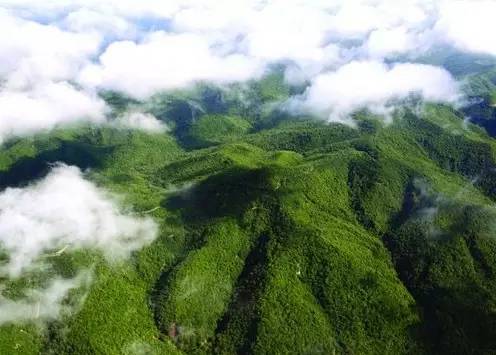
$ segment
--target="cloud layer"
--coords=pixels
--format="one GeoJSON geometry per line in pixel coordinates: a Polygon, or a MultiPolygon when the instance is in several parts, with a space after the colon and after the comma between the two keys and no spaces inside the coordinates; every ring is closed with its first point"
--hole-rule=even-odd
{"type": "Polygon", "coordinates": [[[83,69],[78,79],[85,87],[109,89],[121,91],[138,98],[145,98],[159,90],[183,87],[196,81],[207,81],[221,83],[247,80],[255,75],[258,67],[256,62],[242,55],[236,54],[217,55],[206,37],[192,34],[170,34],[163,32],[155,32],[146,37],[142,42],[137,44],[131,41],[120,41],[111,44],[99,58],[99,64],[92,64],[83,69]]]}
{"type": "MultiPolygon", "coordinates": [[[[122,91],[135,98],[144,99],[158,91],[186,87],[198,81],[207,81],[221,84],[258,77],[273,62],[291,63],[287,79],[311,82],[307,104],[315,102],[311,94],[327,82],[336,81],[357,63],[379,63],[361,66],[363,79],[353,73],[352,78],[358,88],[363,88],[370,77],[377,76],[378,67],[398,60],[414,64],[418,58],[444,47],[477,54],[496,55],[496,49],[492,36],[496,31],[496,25],[491,16],[496,12],[496,2],[489,0],[352,0],[316,1],[288,0],[252,1],[174,0],[158,3],[154,1],[111,0],[69,1],[0,0],[0,76],[3,83],[0,93],[0,139],[13,134],[24,134],[59,124],[84,119],[99,122],[105,119],[106,108],[96,95],[99,90],[108,89],[122,91]],[[71,95],[71,100],[65,100],[63,95],[71,95]]],[[[379,85],[376,93],[355,91],[355,101],[361,105],[384,105],[384,100],[404,96],[404,89],[411,89],[427,99],[443,100],[452,98],[453,79],[437,70],[434,79],[430,78],[425,67],[410,67],[409,71],[419,71],[414,83],[391,84],[393,75],[400,81],[398,69],[385,69],[388,83],[379,85]],[[427,88],[433,84],[437,87],[435,94],[427,88]],[[438,88],[443,85],[447,88],[441,96],[438,88]],[[378,104],[371,97],[382,98],[378,104]]],[[[338,96],[321,99],[340,106],[324,110],[345,113],[350,99],[347,89],[334,88],[324,91],[338,96]]],[[[310,111],[322,111],[319,104],[310,111]]]]}

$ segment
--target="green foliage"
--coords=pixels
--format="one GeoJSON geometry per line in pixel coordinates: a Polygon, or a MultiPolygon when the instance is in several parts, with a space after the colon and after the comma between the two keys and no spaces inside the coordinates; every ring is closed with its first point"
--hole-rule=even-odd
{"type": "Polygon", "coordinates": [[[475,205],[464,205],[429,195],[413,185],[406,191],[403,211],[391,233],[386,236],[385,241],[391,251],[400,277],[423,309],[423,332],[430,350],[435,353],[483,353],[496,346],[492,329],[496,321],[494,289],[496,285],[494,275],[496,244],[494,237],[494,210],[475,205]]]}
{"type": "Polygon", "coordinates": [[[496,262],[492,201],[496,198],[496,143],[482,130],[463,122],[463,114],[444,105],[427,105],[421,115],[400,109],[389,124],[382,124],[365,112],[356,113],[357,128],[298,117],[290,118],[274,109],[274,103],[285,100],[293,89],[284,82],[281,70],[256,81],[219,88],[202,83],[193,89],[158,94],[146,102],[135,102],[114,92],[103,94],[116,113],[135,107],[155,115],[171,127],[171,133],[152,134],[107,126],[80,125],[4,142],[0,156],[0,187],[21,186],[42,177],[57,160],[89,170],[85,176],[101,186],[125,196],[123,202],[133,213],[151,215],[161,227],[156,241],[115,266],[88,250],[51,259],[49,273],[18,280],[0,280],[2,295],[19,296],[28,284],[42,283],[54,273],[69,277],[85,267],[93,267],[93,280],[82,305],[72,313],[47,324],[4,324],[0,326],[0,353],[49,353],[106,354],[157,353],[240,354],[333,354],[489,353],[496,350],[495,318],[496,262]]]}
{"type": "Polygon", "coordinates": [[[166,334],[172,326],[177,328],[176,340],[181,346],[190,348],[199,347],[206,347],[208,342],[215,334],[217,321],[224,312],[234,287],[234,283],[241,271],[243,260],[248,250],[249,240],[232,220],[221,221],[205,230],[203,235],[204,241],[201,249],[192,251],[171,276],[170,285],[160,290],[158,313],[159,325],[166,334]]]}
{"type": "Polygon", "coordinates": [[[238,117],[222,115],[203,115],[191,125],[188,134],[189,146],[200,147],[205,147],[221,143],[232,141],[248,132],[251,126],[249,122],[238,117]]]}
{"type": "Polygon", "coordinates": [[[288,124],[269,130],[264,130],[258,133],[246,136],[243,140],[248,142],[265,150],[286,150],[306,154],[332,150],[333,146],[347,140],[351,140],[358,137],[358,132],[351,128],[342,125],[317,123],[310,121],[299,121],[288,124]]]}

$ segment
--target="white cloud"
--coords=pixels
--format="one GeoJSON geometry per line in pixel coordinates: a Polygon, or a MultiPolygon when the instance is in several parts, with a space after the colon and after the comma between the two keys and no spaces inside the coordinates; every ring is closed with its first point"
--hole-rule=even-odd
{"type": "Polygon", "coordinates": [[[16,89],[28,87],[41,81],[54,80],[67,80],[72,79],[89,57],[97,53],[101,40],[99,33],[77,33],[64,31],[54,25],[46,25],[17,18],[0,9],[0,75],[6,82],[7,87],[16,89]]]}
{"type": "Polygon", "coordinates": [[[115,198],[83,178],[79,168],[62,165],[54,168],[50,174],[40,181],[24,188],[8,188],[0,194],[0,247],[6,251],[9,256],[8,262],[0,267],[0,275],[16,277],[38,263],[40,256],[50,251],[66,248],[69,250],[87,248],[100,250],[110,260],[126,257],[131,251],[136,250],[153,241],[157,233],[157,226],[150,218],[139,218],[122,213],[115,198]]]}
{"type": "MultiPolygon", "coordinates": [[[[124,0],[56,0],[43,2],[32,0],[0,0],[0,75],[4,80],[3,95],[10,97],[24,91],[25,96],[33,96],[33,87],[49,84],[58,85],[64,81],[81,83],[83,96],[92,97],[95,90],[108,89],[122,91],[136,98],[146,98],[158,91],[186,87],[200,80],[221,83],[247,80],[258,76],[272,62],[290,63],[286,78],[292,82],[319,81],[318,77],[329,71],[336,72],[352,62],[385,61],[399,57],[416,58],[442,45],[453,46],[464,51],[496,54],[496,46],[491,38],[496,28],[491,16],[496,10],[496,2],[489,0],[342,0],[324,1],[285,0],[253,1],[173,0],[164,2],[124,0]]],[[[32,131],[15,128],[12,123],[0,123],[14,133],[32,131]]],[[[53,126],[50,120],[40,120],[40,125],[33,125],[33,130],[41,127],[43,122],[53,126]]],[[[70,117],[93,117],[83,111],[70,117]]],[[[418,77],[416,87],[425,87],[429,81],[422,84],[418,77]]],[[[451,80],[444,83],[450,88],[451,80]]],[[[26,121],[20,120],[21,127],[26,121]]]]}
{"type": "Polygon", "coordinates": [[[493,37],[496,32],[496,23],[493,16],[496,12],[496,2],[492,0],[475,0],[447,1],[441,1],[438,21],[435,26],[439,40],[456,46],[464,51],[485,53],[493,55],[496,55],[496,42],[493,37]]]}
{"type": "Polygon", "coordinates": [[[379,29],[388,29],[402,25],[408,28],[423,28],[429,17],[429,13],[432,12],[432,1],[416,0],[405,0],[401,1],[387,0],[353,0],[351,1],[338,1],[338,5],[331,25],[332,33],[335,37],[343,39],[356,39],[365,38],[371,31],[379,29]]]}
{"type": "Polygon", "coordinates": [[[449,73],[443,69],[428,65],[405,63],[388,66],[380,62],[372,61],[358,61],[344,65],[336,71],[322,74],[315,78],[306,92],[300,104],[302,108],[315,113],[328,116],[330,120],[343,120],[354,110],[367,107],[378,113],[384,113],[387,105],[393,100],[401,100],[412,94],[418,94],[428,101],[455,101],[458,97],[458,88],[456,83],[449,73]]]}
{"type": "Polygon", "coordinates": [[[81,8],[68,14],[62,22],[63,27],[71,31],[78,33],[94,33],[105,37],[109,37],[115,39],[119,39],[132,38],[136,36],[137,30],[134,24],[125,18],[112,14],[108,14],[85,8],[81,8]]]}
{"type": "Polygon", "coordinates": [[[262,10],[253,14],[245,40],[249,54],[254,57],[269,60],[291,59],[297,62],[301,60],[309,60],[322,62],[325,58],[325,44],[326,30],[329,26],[328,22],[332,20],[331,16],[325,12],[311,6],[300,5],[288,6],[285,2],[273,1],[262,10]]]}
{"type": "Polygon", "coordinates": [[[68,83],[98,50],[101,40],[100,33],[75,33],[62,30],[54,25],[46,25],[18,18],[0,9],[0,79],[2,83],[0,90],[0,144],[6,136],[22,134],[27,134],[40,130],[52,128],[56,125],[83,119],[99,122],[104,121],[105,103],[89,91],[83,92],[68,83]]]}
{"type": "Polygon", "coordinates": [[[416,47],[416,38],[403,27],[399,27],[391,29],[379,29],[372,31],[365,45],[368,55],[372,58],[377,58],[379,59],[387,57],[391,55],[403,53],[410,51],[416,47]]]}
{"type": "Polygon", "coordinates": [[[96,122],[104,122],[105,103],[93,94],[78,90],[71,85],[63,82],[56,83],[49,82],[39,84],[28,90],[8,90],[0,91],[0,142],[7,137],[13,135],[27,134],[40,130],[52,128],[59,124],[69,123],[84,119],[96,122]]]}
{"type": "Polygon", "coordinates": [[[154,116],[150,114],[139,112],[128,112],[116,118],[116,125],[128,128],[132,128],[145,131],[150,133],[157,132],[157,133],[164,132],[168,130],[168,128],[165,123],[159,120],[154,116]]]}
{"type": "Polygon", "coordinates": [[[41,2],[36,0],[0,0],[0,5],[14,11],[17,15],[30,18],[47,18],[52,19],[84,7],[90,9],[106,14],[114,14],[125,17],[132,18],[137,18],[149,16],[168,18],[178,11],[182,7],[191,3],[201,3],[201,1],[191,0],[173,0],[161,2],[154,0],[140,0],[142,1],[129,0],[53,0],[41,2]]]}
{"type": "Polygon", "coordinates": [[[85,86],[118,90],[122,91],[136,97],[143,98],[148,96],[159,90],[168,89],[187,86],[197,81],[210,81],[220,83],[246,80],[254,76],[260,69],[257,62],[239,54],[219,55],[211,48],[210,44],[204,37],[193,34],[170,34],[162,32],[151,33],[142,43],[127,41],[113,42],[100,57],[100,64],[87,66],[80,75],[79,80],[85,86]]]}

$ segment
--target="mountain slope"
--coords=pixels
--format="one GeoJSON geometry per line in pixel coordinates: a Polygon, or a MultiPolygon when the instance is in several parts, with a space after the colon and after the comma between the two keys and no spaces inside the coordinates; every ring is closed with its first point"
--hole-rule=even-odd
{"type": "MultiPolygon", "coordinates": [[[[481,353],[496,350],[495,333],[496,241],[493,236],[495,143],[483,130],[465,122],[459,112],[443,105],[427,105],[421,114],[407,108],[397,111],[391,124],[383,124],[363,112],[356,116],[357,128],[302,118],[291,118],[281,112],[266,109],[274,99],[277,78],[251,86],[254,104],[234,104],[236,95],[204,88],[195,93],[158,97],[147,103],[113,99],[124,111],[127,104],[148,107],[172,129],[167,133],[148,133],[111,126],[77,126],[6,142],[0,156],[0,187],[23,186],[43,177],[58,160],[87,170],[86,177],[109,190],[126,194],[125,203],[137,214],[153,216],[161,225],[158,239],[119,265],[110,265],[94,251],[67,251],[49,262],[70,274],[91,265],[95,277],[82,305],[77,310],[41,328],[27,324],[7,324],[0,327],[0,353],[31,349],[33,353],[132,353],[139,349],[159,353],[274,353],[348,353],[371,354],[428,353],[481,353]]],[[[6,285],[2,293],[26,289],[37,276],[6,285]]]]}

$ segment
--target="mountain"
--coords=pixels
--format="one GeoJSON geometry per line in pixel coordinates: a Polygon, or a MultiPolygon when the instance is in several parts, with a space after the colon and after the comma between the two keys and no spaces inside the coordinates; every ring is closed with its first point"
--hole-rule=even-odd
{"type": "MultiPolygon", "coordinates": [[[[153,353],[224,354],[269,353],[320,354],[383,354],[432,353],[475,354],[496,351],[496,210],[496,141],[482,128],[464,120],[464,113],[446,105],[409,103],[396,110],[388,124],[365,111],[354,114],[356,127],[288,114],[275,105],[302,89],[286,85],[277,71],[261,80],[222,88],[202,84],[191,90],[166,92],[141,103],[111,91],[101,94],[116,114],[136,109],[149,112],[166,124],[169,131],[156,133],[110,125],[78,124],[23,138],[12,138],[0,148],[0,184],[2,188],[25,187],[47,175],[56,161],[80,167],[88,179],[112,192],[125,194],[124,204],[136,214],[150,216],[159,222],[159,236],[153,243],[132,254],[131,259],[109,265],[97,250],[60,250],[46,257],[52,271],[71,277],[89,266],[94,277],[83,299],[60,318],[47,323],[5,324],[0,327],[0,353],[7,354],[21,348],[23,353],[82,354],[153,353]]],[[[33,272],[15,280],[4,280],[3,294],[13,298],[46,281],[46,274],[33,272]]],[[[494,108],[480,103],[466,110],[492,135],[494,108]]],[[[492,72],[469,74],[473,87],[493,90],[492,72]]]]}

